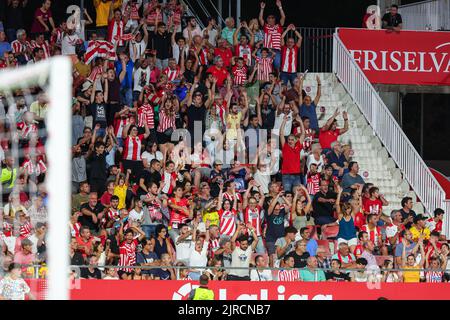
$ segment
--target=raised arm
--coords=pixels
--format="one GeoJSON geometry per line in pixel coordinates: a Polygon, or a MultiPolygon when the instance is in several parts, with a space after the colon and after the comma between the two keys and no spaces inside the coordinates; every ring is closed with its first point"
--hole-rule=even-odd
{"type": "Polygon", "coordinates": [[[279,131],[279,135],[280,139],[281,147],[284,147],[286,141],[285,140],[284,131],[288,116],[286,115],[285,115],[282,121],[279,131]]]}
{"type": "Polygon", "coordinates": [[[336,109],[332,116],[328,119],[326,123],[322,128],[323,131],[328,131],[331,126],[333,123],[335,119],[339,114],[339,110],[337,109],[336,109]]]}
{"type": "Polygon", "coordinates": [[[281,16],[280,21],[280,25],[283,26],[284,26],[286,17],[282,7],[282,3],[281,0],[277,0],[276,3],[277,7],[279,8],[280,16],[281,16]]]}
{"type": "Polygon", "coordinates": [[[340,134],[342,134],[346,133],[349,129],[348,115],[346,111],[343,111],[343,112],[342,116],[343,114],[344,124],[344,128],[340,130],[340,134]]]}
{"type": "Polygon", "coordinates": [[[315,105],[317,106],[320,100],[321,94],[321,81],[319,76],[317,74],[316,78],[317,84],[317,92],[316,96],[314,100],[315,105]]]}
{"type": "Polygon", "coordinates": [[[260,5],[259,19],[258,19],[261,26],[263,27],[265,23],[264,18],[264,12],[265,6],[265,2],[261,2],[260,5]]]}

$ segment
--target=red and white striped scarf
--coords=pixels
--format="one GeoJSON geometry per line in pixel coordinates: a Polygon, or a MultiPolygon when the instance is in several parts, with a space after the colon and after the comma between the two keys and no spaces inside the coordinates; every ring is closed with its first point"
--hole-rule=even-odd
{"type": "Polygon", "coordinates": [[[114,45],[110,42],[103,40],[92,40],[87,43],[89,44],[88,45],[87,50],[85,54],[85,60],[86,64],[89,64],[93,59],[97,57],[101,57],[110,60],[114,60],[116,59],[116,55],[114,47],[114,45]]]}

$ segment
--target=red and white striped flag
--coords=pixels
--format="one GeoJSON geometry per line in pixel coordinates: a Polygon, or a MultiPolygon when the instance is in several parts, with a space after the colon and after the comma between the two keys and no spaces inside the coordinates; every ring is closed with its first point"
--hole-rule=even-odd
{"type": "Polygon", "coordinates": [[[85,54],[85,60],[87,64],[91,62],[94,58],[99,57],[105,58],[109,60],[114,60],[116,59],[116,55],[114,45],[110,42],[103,40],[92,40],[88,42],[88,46],[87,50],[85,54]]]}
{"type": "Polygon", "coordinates": [[[136,35],[132,33],[127,33],[129,34],[118,35],[114,36],[114,40],[117,41],[129,41],[134,39],[136,35]]]}
{"type": "Polygon", "coordinates": [[[89,81],[94,82],[97,76],[98,75],[103,73],[103,69],[102,66],[95,66],[91,71],[90,75],[88,76],[88,80],[91,80],[89,81]]]}

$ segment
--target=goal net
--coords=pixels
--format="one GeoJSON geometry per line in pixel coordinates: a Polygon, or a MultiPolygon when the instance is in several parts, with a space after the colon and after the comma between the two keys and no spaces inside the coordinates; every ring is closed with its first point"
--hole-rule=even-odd
{"type": "Polygon", "coordinates": [[[71,163],[70,159],[71,127],[71,99],[72,69],[70,59],[65,57],[56,57],[42,62],[17,68],[0,70],[0,159],[2,163],[0,209],[0,245],[1,249],[0,260],[3,273],[0,277],[5,276],[5,267],[14,262],[21,265],[22,276],[32,288],[38,283],[37,279],[45,279],[46,288],[38,298],[65,300],[69,298],[69,241],[67,227],[70,215],[70,199],[71,163]]]}

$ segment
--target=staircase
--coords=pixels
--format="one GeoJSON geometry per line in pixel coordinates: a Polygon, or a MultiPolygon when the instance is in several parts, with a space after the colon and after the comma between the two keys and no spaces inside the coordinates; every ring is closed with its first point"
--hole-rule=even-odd
{"type": "Polygon", "coordinates": [[[342,116],[342,111],[347,111],[349,118],[349,131],[339,137],[339,141],[343,144],[349,144],[354,152],[352,160],[357,161],[360,167],[360,174],[366,182],[371,182],[380,189],[380,193],[389,201],[389,205],[383,208],[383,212],[388,215],[392,210],[401,208],[401,199],[406,196],[411,197],[414,202],[414,206],[413,210],[417,213],[424,213],[424,207],[420,202],[416,202],[417,196],[408,183],[403,177],[401,171],[397,167],[393,159],[389,156],[388,152],[382,145],[381,141],[375,134],[356,104],[352,100],[351,96],[347,93],[344,87],[332,73],[308,73],[304,83],[304,91],[314,99],[317,91],[316,75],[320,77],[322,85],[322,95],[317,110],[317,114],[319,121],[319,126],[322,127],[338,107],[341,113],[337,118],[339,129],[345,125],[342,116]]]}

